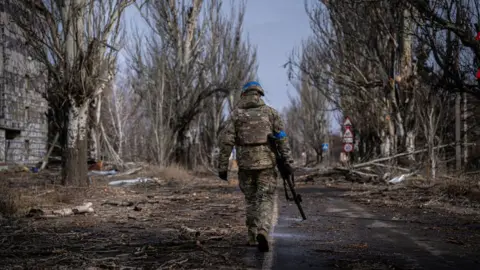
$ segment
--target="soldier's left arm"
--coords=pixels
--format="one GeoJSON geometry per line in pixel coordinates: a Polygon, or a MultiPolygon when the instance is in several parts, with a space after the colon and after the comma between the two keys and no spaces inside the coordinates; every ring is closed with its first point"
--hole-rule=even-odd
{"type": "Polygon", "coordinates": [[[234,121],[232,116],[227,121],[225,128],[221,133],[219,137],[219,148],[220,148],[218,160],[218,172],[224,172],[228,171],[229,159],[232,151],[235,144],[235,136],[234,121]]]}
{"type": "Polygon", "coordinates": [[[289,164],[293,164],[293,159],[292,157],[291,150],[286,132],[285,131],[285,126],[283,121],[280,115],[275,109],[271,108],[272,114],[273,134],[276,139],[278,148],[278,150],[282,156],[289,164]]]}

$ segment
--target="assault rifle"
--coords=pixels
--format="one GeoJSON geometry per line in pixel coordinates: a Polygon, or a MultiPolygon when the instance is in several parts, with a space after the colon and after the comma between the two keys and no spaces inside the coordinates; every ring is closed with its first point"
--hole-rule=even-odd
{"type": "Polygon", "coordinates": [[[285,193],[285,196],[288,201],[294,201],[298,208],[303,219],[303,220],[307,220],[305,214],[301,205],[302,200],[301,195],[296,193],[294,185],[294,175],[290,173],[287,167],[285,158],[279,153],[277,145],[276,139],[271,133],[268,137],[268,141],[275,155],[276,159],[277,167],[283,180],[283,184],[285,193]],[[288,190],[289,189],[291,193],[293,198],[289,198],[288,190]],[[288,189],[286,188],[288,184],[288,189]]]}

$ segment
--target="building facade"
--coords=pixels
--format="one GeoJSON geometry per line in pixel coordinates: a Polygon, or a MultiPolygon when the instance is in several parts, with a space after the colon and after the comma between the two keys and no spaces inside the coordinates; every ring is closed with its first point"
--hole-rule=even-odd
{"type": "Polygon", "coordinates": [[[48,125],[46,113],[48,108],[47,102],[43,97],[42,92],[44,88],[41,64],[33,60],[29,54],[20,30],[10,16],[19,10],[17,4],[21,1],[9,0],[0,0],[0,164],[33,164],[39,162],[47,152],[48,136],[48,125]]]}

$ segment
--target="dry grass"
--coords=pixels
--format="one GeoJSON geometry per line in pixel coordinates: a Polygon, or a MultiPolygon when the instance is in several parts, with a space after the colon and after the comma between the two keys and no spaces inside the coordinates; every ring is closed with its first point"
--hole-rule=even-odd
{"type": "Polygon", "coordinates": [[[369,183],[365,184],[354,182],[349,182],[335,181],[334,186],[340,188],[348,188],[352,191],[345,193],[345,196],[354,198],[354,201],[368,204],[387,205],[392,207],[413,208],[431,208],[450,213],[480,215],[480,190],[478,180],[478,176],[452,175],[442,171],[435,180],[430,180],[424,175],[428,175],[428,172],[423,175],[419,175],[409,177],[403,182],[395,184],[369,183]]]}
{"type": "Polygon", "coordinates": [[[19,203],[22,201],[19,194],[17,194],[11,190],[11,188],[4,182],[0,182],[0,214],[7,217],[14,216],[18,211],[21,206],[19,203]]]}
{"type": "Polygon", "coordinates": [[[164,168],[160,171],[159,176],[167,180],[173,180],[171,179],[180,180],[186,180],[192,178],[192,174],[180,166],[178,165],[171,165],[165,168],[164,168]]]}
{"type": "Polygon", "coordinates": [[[16,187],[9,184],[7,180],[0,182],[0,215],[7,217],[16,217],[25,215],[30,209],[37,207],[58,205],[59,204],[70,204],[77,198],[84,195],[84,193],[78,190],[59,186],[48,186],[44,185],[40,186],[35,186],[30,188],[20,187],[16,187]]]}
{"type": "Polygon", "coordinates": [[[108,186],[108,182],[120,177],[98,177],[98,185],[85,189],[83,194],[80,189],[66,188],[43,184],[40,174],[31,174],[38,179],[17,179],[19,175],[11,175],[6,182],[13,191],[0,187],[7,194],[21,194],[12,200],[6,201],[15,206],[9,208],[18,215],[31,207],[48,211],[73,207],[87,201],[93,204],[94,214],[76,215],[66,217],[48,218],[27,217],[16,219],[13,226],[6,218],[4,225],[0,229],[7,238],[0,237],[0,249],[4,251],[0,259],[0,265],[13,269],[17,265],[23,265],[27,268],[49,269],[58,267],[67,269],[106,268],[116,269],[131,267],[146,269],[198,269],[213,265],[210,269],[246,269],[243,259],[250,250],[241,247],[244,243],[246,232],[244,224],[244,206],[241,193],[214,177],[210,172],[209,177],[201,177],[175,166],[166,168],[146,167],[140,172],[126,176],[132,179],[139,177],[156,177],[158,181],[152,181],[145,185],[116,187],[108,186]],[[128,206],[107,204],[106,201],[115,202],[128,202],[134,204],[128,206]],[[194,230],[200,232],[200,236],[190,234],[182,228],[194,230]],[[173,265],[177,260],[182,264],[177,266],[173,265]],[[24,203],[19,208],[16,203],[24,203]]]}
{"type": "Polygon", "coordinates": [[[450,198],[465,197],[473,201],[480,202],[480,192],[477,180],[475,177],[457,177],[453,178],[444,178],[438,181],[438,190],[443,194],[450,198]]]}
{"type": "MultiPolygon", "coordinates": [[[[162,167],[153,165],[147,166],[139,172],[137,176],[147,177],[154,178],[158,178],[166,180],[188,180],[194,177],[193,173],[178,165],[174,164],[167,167],[162,167]]],[[[131,178],[134,176],[127,176],[127,178],[131,178]]]]}

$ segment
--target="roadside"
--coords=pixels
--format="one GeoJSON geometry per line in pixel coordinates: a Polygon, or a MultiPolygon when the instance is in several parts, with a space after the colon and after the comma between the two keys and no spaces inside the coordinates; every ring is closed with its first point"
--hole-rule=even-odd
{"type": "MultiPolygon", "coordinates": [[[[319,184],[298,184],[298,192],[302,194],[304,207],[308,219],[302,222],[294,203],[287,202],[280,195],[278,223],[273,234],[275,239],[273,261],[269,269],[441,269],[480,269],[480,222],[479,215],[473,210],[464,215],[447,209],[402,207],[398,204],[383,204],[373,196],[358,192],[352,192],[352,184],[330,183],[319,184]]],[[[395,198],[390,193],[388,199],[395,198]]]]}
{"type": "Polygon", "coordinates": [[[122,178],[157,177],[152,181],[130,186],[109,186],[107,182],[120,179],[115,177],[94,177],[94,186],[86,189],[68,189],[49,184],[53,174],[33,174],[29,173],[17,174],[4,182],[0,204],[8,204],[19,209],[16,218],[0,218],[0,269],[219,269],[244,269],[255,266],[255,261],[244,260],[250,250],[245,246],[244,207],[243,197],[237,186],[237,180],[226,183],[206,174],[193,175],[173,168],[168,171],[157,171],[148,168],[138,173],[122,178]],[[40,209],[47,213],[54,209],[69,208],[87,202],[92,204],[93,213],[51,217],[44,215],[25,216],[29,208],[40,209]]]}

